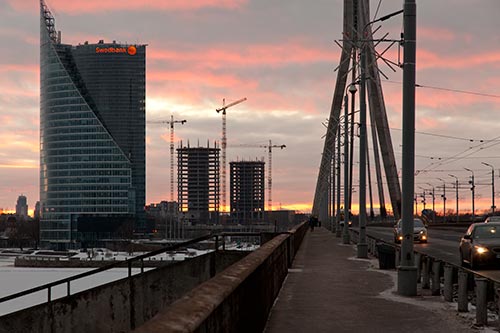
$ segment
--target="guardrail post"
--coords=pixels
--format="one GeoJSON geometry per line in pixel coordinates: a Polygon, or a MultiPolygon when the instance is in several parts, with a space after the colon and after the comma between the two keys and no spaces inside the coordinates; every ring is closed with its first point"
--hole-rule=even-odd
{"type": "Polygon", "coordinates": [[[488,280],[485,278],[481,278],[477,277],[475,278],[476,286],[476,325],[487,325],[487,311],[488,313],[487,304],[487,294],[488,280]]]}
{"type": "MultiPolygon", "coordinates": [[[[226,250],[226,246],[225,237],[226,236],[222,235],[222,248],[224,252],[226,250]]],[[[261,236],[261,245],[262,243],[262,234],[261,236]]]]}
{"type": "Polygon", "coordinates": [[[421,254],[419,253],[415,253],[414,260],[415,260],[415,264],[417,268],[417,283],[420,283],[421,281],[421,275],[422,271],[421,266],[421,254]]]}
{"type": "Polygon", "coordinates": [[[460,269],[458,273],[458,311],[461,312],[468,312],[468,293],[467,295],[468,289],[468,274],[465,270],[460,269]]]}
{"type": "Polygon", "coordinates": [[[453,266],[449,264],[445,264],[444,269],[444,290],[443,292],[444,296],[444,300],[448,302],[452,302],[453,300],[453,266]]]}
{"type": "Polygon", "coordinates": [[[441,286],[440,285],[440,276],[441,262],[436,260],[435,260],[432,265],[432,284],[431,293],[434,297],[440,295],[441,286]]]}
{"type": "Polygon", "coordinates": [[[430,258],[425,256],[422,259],[422,277],[421,288],[424,289],[430,289],[430,258]]]}

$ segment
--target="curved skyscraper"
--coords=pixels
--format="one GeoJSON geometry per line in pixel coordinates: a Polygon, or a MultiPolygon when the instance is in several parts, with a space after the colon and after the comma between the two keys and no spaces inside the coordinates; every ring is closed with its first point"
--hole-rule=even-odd
{"type": "Polygon", "coordinates": [[[72,246],[91,234],[94,238],[109,237],[125,229],[123,223],[135,223],[134,229],[140,229],[144,220],[145,186],[145,45],[130,45],[100,42],[96,44],[85,43],[75,46],[61,43],[61,33],[56,31],[54,19],[45,3],[41,0],[40,27],[40,83],[41,87],[40,110],[40,190],[41,216],[40,233],[42,243],[48,246],[63,248],[72,246]]]}

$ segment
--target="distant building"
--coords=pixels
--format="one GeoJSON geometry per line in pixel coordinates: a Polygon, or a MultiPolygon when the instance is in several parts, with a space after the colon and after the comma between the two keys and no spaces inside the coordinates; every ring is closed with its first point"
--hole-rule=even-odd
{"type": "Polygon", "coordinates": [[[40,203],[38,200],[35,205],[34,212],[34,219],[39,220],[40,218],[40,203]]]}
{"type": "Polygon", "coordinates": [[[127,222],[126,230],[131,230],[130,222],[134,224],[133,230],[141,232],[145,224],[145,100],[146,46],[105,42],[101,40],[96,44],[85,43],[77,46],[61,43],[61,33],[56,31],[54,18],[48,8],[42,0],[40,18],[40,135],[41,143],[40,160],[40,209],[41,213],[40,232],[42,246],[61,248],[76,246],[83,232],[92,238],[111,237],[127,222]]]}
{"type": "Polygon", "coordinates": [[[182,233],[182,229],[179,223],[179,207],[177,202],[162,201],[159,203],[153,203],[147,206],[146,207],[146,215],[153,218],[155,222],[154,228],[160,235],[164,235],[165,238],[174,239],[181,238],[182,233]]]}
{"type": "Polygon", "coordinates": [[[230,162],[230,209],[232,222],[241,223],[249,223],[262,221],[264,218],[265,200],[264,196],[265,190],[265,163],[262,161],[238,161],[236,162],[230,162]]]}
{"type": "Polygon", "coordinates": [[[219,217],[220,163],[219,158],[220,150],[216,144],[214,148],[194,147],[183,147],[181,142],[181,147],[177,149],[178,161],[178,200],[181,223],[191,224],[206,223],[217,223],[219,217]]]}
{"type": "Polygon", "coordinates": [[[17,200],[16,207],[16,216],[22,219],[24,219],[28,217],[28,207],[27,200],[26,196],[22,195],[20,195],[17,200]]]}

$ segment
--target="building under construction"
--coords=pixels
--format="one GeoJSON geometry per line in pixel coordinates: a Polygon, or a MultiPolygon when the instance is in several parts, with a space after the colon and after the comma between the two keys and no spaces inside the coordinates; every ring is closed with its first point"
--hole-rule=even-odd
{"type": "Polygon", "coordinates": [[[238,161],[236,162],[230,162],[230,210],[232,220],[238,223],[252,223],[264,220],[264,206],[265,200],[264,196],[265,188],[265,176],[264,172],[266,164],[262,161],[238,161]]]}
{"type": "Polygon", "coordinates": [[[184,147],[181,142],[180,146],[177,150],[178,160],[178,199],[181,224],[217,223],[219,215],[219,196],[220,182],[219,178],[220,166],[219,156],[220,150],[215,143],[215,148],[210,148],[207,142],[207,148],[203,147],[197,147],[193,148],[188,145],[184,147]]]}

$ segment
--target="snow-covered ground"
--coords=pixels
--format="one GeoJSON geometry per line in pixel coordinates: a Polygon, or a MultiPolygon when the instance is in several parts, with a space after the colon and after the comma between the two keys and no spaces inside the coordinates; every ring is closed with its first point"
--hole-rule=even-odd
{"type": "MultiPolygon", "coordinates": [[[[4,297],[9,295],[52,282],[89,271],[96,268],[40,268],[18,267],[14,266],[14,256],[0,256],[0,297],[4,297]]],[[[128,268],[116,268],[73,281],[70,288],[72,294],[100,285],[127,277],[128,272],[128,268]]],[[[9,301],[0,304],[0,316],[28,307],[46,302],[48,297],[47,290],[44,290],[9,301]]],[[[95,261],[108,260],[125,260],[144,253],[134,253],[132,256],[125,252],[112,252],[106,249],[95,249],[89,252],[79,252],[71,258],[80,258],[83,260],[89,260],[90,255],[95,261]]],[[[180,261],[207,253],[211,250],[204,250],[188,249],[185,251],[180,251],[176,253],[165,253],[152,257],[151,260],[176,261],[180,261]]],[[[237,250],[252,251],[256,249],[258,245],[230,243],[226,245],[226,250],[237,250]]],[[[67,284],[62,284],[52,289],[50,298],[54,299],[66,296],[67,292],[67,284]]],[[[140,272],[140,268],[134,268],[131,274],[136,274],[140,272]]],[[[147,270],[152,268],[144,268],[147,270]]]]}
{"type": "MultiPolygon", "coordinates": [[[[6,296],[32,288],[92,270],[96,268],[41,268],[19,267],[14,267],[14,257],[0,256],[0,297],[6,296]]],[[[127,277],[128,273],[128,268],[116,268],[73,281],[70,286],[71,294],[91,288],[100,285],[127,277]]],[[[0,316],[31,306],[46,302],[48,297],[47,289],[9,301],[0,304],[0,316]]],[[[175,261],[180,261],[203,254],[207,252],[193,249],[189,249],[180,253],[171,254],[165,253],[152,257],[152,260],[175,261]]],[[[131,256],[124,252],[111,252],[104,249],[101,251],[95,250],[94,255],[92,260],[110,260],[114,258],[116,260],[124,260],[143,253],[135,253],[131,256]]],[[[62,284],[52,289],[50,298],[54,299],[66,296],[67,292],[67,284],[62,284]]],[[[88,259],[88,254],[84,252],[72,257],[80,257],[83,259],[88,259]]],[[[140,272],[140,268],[134,268],[131,274],[136,274],[140,272]]],[[[147,270],[152,268],[144,268],[147,270]]]]}

